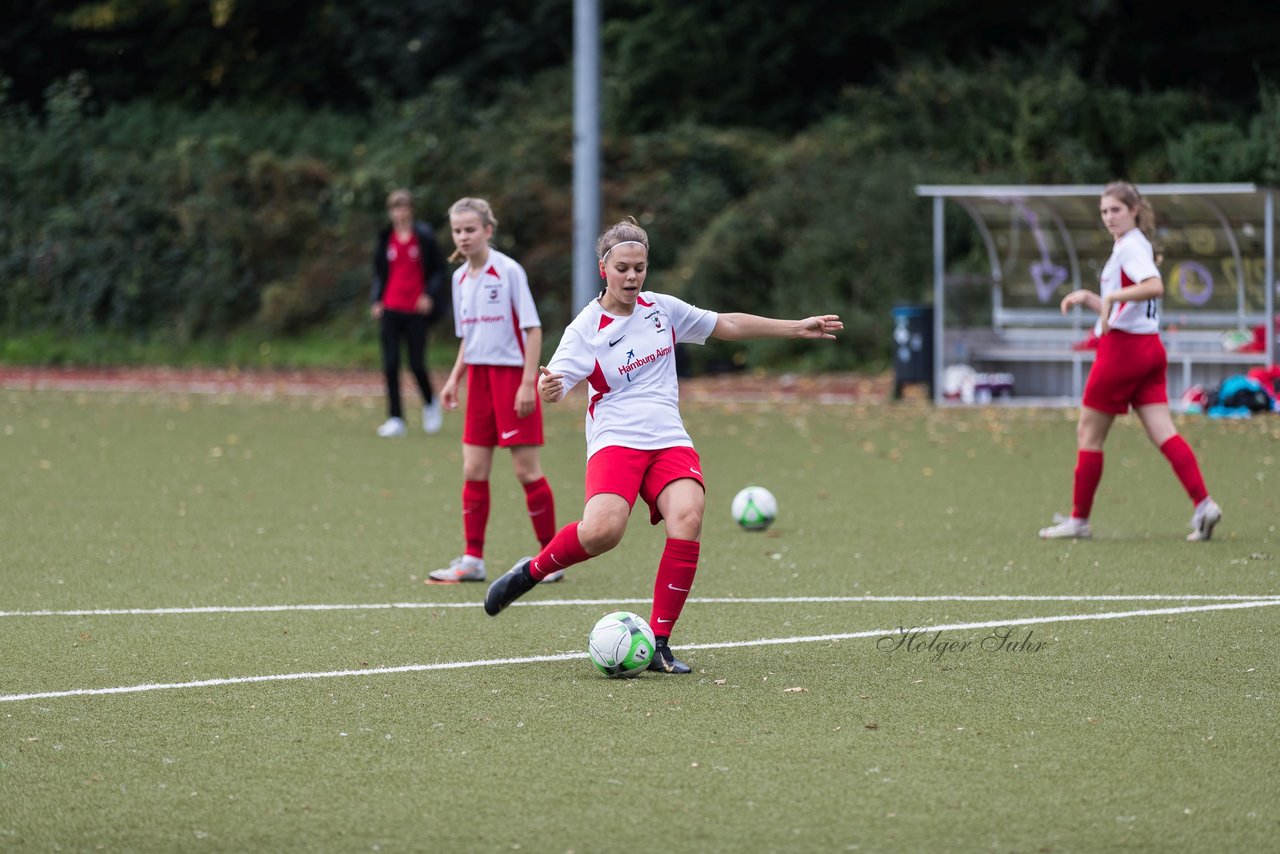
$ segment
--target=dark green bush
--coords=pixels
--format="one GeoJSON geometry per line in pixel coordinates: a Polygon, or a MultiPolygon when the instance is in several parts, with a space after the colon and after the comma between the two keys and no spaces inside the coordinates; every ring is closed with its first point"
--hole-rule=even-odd
{"type": "MultiPolygon", "coordinates": [[[[418,215],[435,226],[448,253],[446,207],[463,194],[491,200],[501,223],[495,243],[527,268],[550,337],[571,318],[572,88],[568,70],[498,84],[496,98],[477,105],[461,79],[441,76],[411,101],[383,102],[366,117],[303,109],[217,106],[202,112],[141,100],[95,112],[84,77],[74,76],[50,89],[40,116],[0,99],[0,327],[11,333],[158,338],[195,345],[249,331],[266,339],[351,327],[353,336],[367,334],[364,308],[374,234],[385,223],[384,195],[398,185],[414,190],[418,215]]],[[[934,63],[909,66],[880,85],[848,89],[836,109],[806,128],[732,129],[676,120],[643,133],[606,133],[604,172],[605,221],[636,215],[654,241],[650,285],[715,309],[795,317],[827,310],[843,314],[848,332],[832,348],[767,341],[700,349],[701,363],[854,367],[881,362],[888,352],[889,313],[894,301],[928,299],[931,281],[928,205],[913,194],[916,183],[1104,182],[1110,179],[1280,182],[1280,93],[1264,82],[1255,114],[1235,115],[1184,91],[1137,93],[1091,85],[1063,67],[999,58],[977,72],[934,63]]],[[[962,228],[948,230],[948,255],[964,266],[972,238],[962,228]]]]}

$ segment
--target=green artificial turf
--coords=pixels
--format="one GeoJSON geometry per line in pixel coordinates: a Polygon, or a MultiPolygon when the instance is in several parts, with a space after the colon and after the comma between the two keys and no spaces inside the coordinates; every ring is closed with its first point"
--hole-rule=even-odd
{"type": "MultiPolygon", "coordinates": [[[[621,846],[670,851],[1268,851],[1280,831],[1276,645],[1280,589],[1280,419],[1180,422],[1226,515],[1212,543],[1185,543],[1190,506],[1164,460],[1127,418],[1111,434],[1091,542],[1039,542],[1034,532],[1068,507],[1075,427],[1071,411],[935,410],[921,406],[687,405],[709,487],[697,587],[672,640],[695,674],[606,680],[585,659],[585,633],[601,614],[621,607],[646,615],[663,536],[638,509],[625,542],[491,620],[479,608],[485,585],[424,586],[423,577],[461,552],[459,417],[451,414],[441,435],[377,440],[381,400],[0,392],[0,578],[0,849],[38,851],[600,851],[621,846]],[[751,482],[773,490],[782,509],[770,531],[743,533],[729,519],[732,494],[751,482]],[[1105,612],[1168,611],[1102,620],[1105,612]]],[[[562,523],[578,517],[582,499],[581,400],[548,408],[544,462],[562,523]]],[[[535,547],[520,491],[501,452],[495,462],[487,557],[492,578],[535,547]]]]}

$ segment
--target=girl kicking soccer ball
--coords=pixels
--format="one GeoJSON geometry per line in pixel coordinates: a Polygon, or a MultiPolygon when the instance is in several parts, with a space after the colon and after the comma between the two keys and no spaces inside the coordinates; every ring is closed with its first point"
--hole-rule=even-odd
{"type": "Polygon", "coordinates": [[[651,524],[665,522],[666,544],[657,569],[650,623],[658,642],[650,669],[665,673],[690,673],[690,666],[675,658],[668,641],[692,587],[699,557],[704,504],[704,482],[700,462],[679,411],[675,348],[678,343],[703,343],[711,337],[727,340],[759,338],[833,339],[844,326],[835,314],[796,320],[773,319],[738,313],[716,314],[671,296],[642,290],[648,269],[649,240],[646,233],[632,217],[606,230],[596,244],[604,290],[572,322],[538,381],[538,393],[546,403],[557,403],[576,385],[586,380],[589,390],[586,420],[587,456],[585,503],[582,519],[561,528],[536,557],[523,559],[488,588],[484,610],[493,617],[548,575],[611,550],[621,541],[637,495],[649,506],[651,524]]]}

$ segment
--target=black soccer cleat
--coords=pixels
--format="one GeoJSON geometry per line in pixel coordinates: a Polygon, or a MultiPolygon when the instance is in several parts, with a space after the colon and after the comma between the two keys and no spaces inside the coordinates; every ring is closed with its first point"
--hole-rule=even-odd
{"type": "Polygon", "coordinates": [[[526,557],[517,562],[513,567],[489,586],[484,603],[485,612],[491,616],[496,616],[505,608],[521,596],[534,588],[538,582],[533,579],[529,571],[532,558],[526,557]]]}
{"type": "Polygon", "coordinates": [[[668,637],[656,637],[654,655],[648,666],[648,670],[669,674],[686,674],[691,673],[691,667],[675,657],[669,646],[668,637]]]}

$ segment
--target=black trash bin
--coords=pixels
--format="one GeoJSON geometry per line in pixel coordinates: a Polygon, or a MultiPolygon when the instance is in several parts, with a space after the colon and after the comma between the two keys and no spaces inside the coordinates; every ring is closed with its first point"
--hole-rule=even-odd
{"type": "Polygon", "coordinates": [[[895,374],[894,389],[894,399],[901,399],[903,386],[908,383],[927,383],[930,401],[934,392],[934,349],[933,310],[932,306],[910,305],[896,305],[892,311],[894,326],[892,336],[893,341],[895,374]]]}

